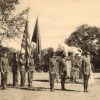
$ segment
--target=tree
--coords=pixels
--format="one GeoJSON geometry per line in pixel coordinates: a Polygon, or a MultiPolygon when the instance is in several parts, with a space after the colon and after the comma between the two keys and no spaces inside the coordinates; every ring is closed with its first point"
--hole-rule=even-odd
{"type": "Polygon", "coordinates": [[[99,47],[100,43],[100,28],[93,26],[94,27],[86,25],[81,25],[81,26],[77,28],[77,30],[72,33],[69,37],[69,38],[65,40],[65,43],[69,45],[69,46],[73,46],[81,48],[84,52],[89,52],[94,55],[99,55],[100,51],[99,53],[100,49],[100,45],[99,47]]]}
{"type": "Polygon", "coordinates": [[[11,11],[15,9],[15,5],[19,3],[18,0],[0,0],[0,12],[2,16],[2,21],[6,21],[10,18],[8,17],[11,16],[11,11]]]}
{"type": "Polygon", "coordinates": [[[0,21],[0,31],[1,29],[0,34],[0,43],[1,45],[1,41],[2,41],[4,37],[9,37],[10,36],[9,33],[11,34],[10,31],[11,30],[10,26],[11,22],[11,18],[13,17],[12,12],[15,8],[15,4],[16,6],[18,4],[18,0],[0,0],[0,12],[1,16],[0,21]]]}
{"type": "MultiPolygon", "coordinates": [[[[17,6],[20,2],[19,1],[21,0],[0,0],[0,46],[4,46],[3,45],[2,43],[8,39],[8,40],[11,39],[19,38],[20,39],[22,34],[23,34],[25,26],[26,19],[25,15],[26,17],[29,11],[29,8],[27,8],[15,16],[14,14],[13,16],[13,11],[17,12],[16,11],[16,4],[17,6]]],[[[10,48],[7,47],[9,49],[7,49],[9,52],[10,48]]]]}
{"type": "Polygon", "coordinates": [[[28,14],[29,10],[29,8],[28,8],[24,10],[19,14],[15,16],[13,15],[12,11],[15,11],[13,10],[17,11],[16,10],[15,8],[17,4],[18,5],[20,3],[19,0],[0,0],[0,12],[1,16],[0,23],[0,39],[1,37],[0,41],[1,40],[6,37],[7,38],[13,38],[15,36],[20,34],[20,32],[21,34],[24,27],[25,23],[26,18],[25,20],[24,15],[28,14]]]}

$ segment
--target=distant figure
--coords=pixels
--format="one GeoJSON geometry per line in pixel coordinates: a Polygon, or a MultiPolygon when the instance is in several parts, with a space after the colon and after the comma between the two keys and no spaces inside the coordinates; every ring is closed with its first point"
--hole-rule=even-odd
{"type": "Polygon", "coordinates": [[[91,68],[90,70],[91,67],[90,60],[88,57],[89,53],[87,53],[89,52],[85,53],[85,55],[83,54],[82,67],[84,78],[84,92],[88,92],[88,83],[90,75],[91,68]]]}
{"type": "Polygon", "coordinates": [[[70,77],[71,73],[72,63],[73,53],[72,52],[68,52],[68,56],[66,58],[67,70],[67,77],[71,78],[70,77]]]}
{"type": "Polygon", "coordinates": [[[33,55],[31,55],[29,60],[28,69],[28,85],[31,89],[32,86],[33,76],[33,74],[35,70],[35,66],[34,62],[33,55]]]}
{"type": "Polygon", "coordinates": [[[56,59],[54,57],[54,51],[51,51],[50,56],[49,64],[49,68],[50,80],[50,87],[52,93],[54,90],[54,84],[56,76],[57,68],[56,59]]]}
{"type": "Polygon", "coordinates": [[[17,53],[13,53],[13,57],[12,61],[13,65],[12,67],[13,79],[13,87],[16,87],[17,89],[18,81],[18,62],[17,53]]]}
{"type": "Polygon", "coordinates": [[[1,72],[1,82],[2,90],[6,89],[7,83],[8,74],[9,68],[9,62],[7,57],[7,53],[3,53],[3,57],[1,57],[1,64],[0,68],[1,72]]]}
{"type": "Polygon", "coordinates": [[[19,61],[20,66],[19,71],[20,69],[20,83],[21,81],[20,86],[23,88],[25,84],[25,75],[26,71],[25,64],[26,64],[25,55],[23,54],[21,54],[21,57],[19,61]]]}
{"type": "Polygon", "coordinates": [[[65,90],[65,82],[67,75],[67,66],[65,58],[66,56],[62,50],[61,52],[61,56],[60,54],[61,59],[59,63],[59,65],[61,76],[61,86],[62,90],[65,90]]]}
{"type": "Polygon", "coordinates": [[[72,60],[72,64],[71,73],[71,82],[74,83],[77,81],[75,80],[79,78],[79,69],[80,65],[79,61],[80,63],[78,56],[78,54],[76,54],[72,60]]]}

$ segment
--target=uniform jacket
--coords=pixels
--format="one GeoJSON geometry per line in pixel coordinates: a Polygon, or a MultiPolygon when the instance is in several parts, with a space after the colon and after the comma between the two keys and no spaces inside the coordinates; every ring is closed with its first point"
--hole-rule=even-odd
{"type": "Polygon", "coordinates": [[[33,58],[30,58],[28,68],[29,71],[35,71],[35,67],[34,60],[33,58]]]}
{"type": "Polygon", "coordinates": [[[8,72],[9,70],[9,63],[8,58],[4,57],[2,57],[1,60],[1,65],[0,70],[4,72],[8,72]]]}
{"type": "Polygon", "coordinates": [[[50,58],[49,65],[49,73],[52,74],[56,74],[57,70],[57,66],[56,59],[54,58],[50,58]]]}
{"type": "Polygon", "coordinates": [[[18,69],[21,71],[25,71],[26,70],[25,66],[26,62],[26,60],[21,58],[19,61],[20,68],[18,69]]]}
{"type": "Polygon", "coordinates": [[[18,71],[18,59],[17,58],[13,58],[12,61],[13,65],[12,66],[12,71],[14,72],[18,71]]]}
{"type": "Polygon", "coordinates": [[[67,65],[65,59],[62,58],[59,64],[60,72],[62,73],[66,71],[67,73],[67,65]]]}
{"type": "Polygon", "coordinates": [[[87,58],[85,57],[82,61],[82,66],[83,74],[89,75],[90,74],[91,66],[89,58],[87,58]]]}

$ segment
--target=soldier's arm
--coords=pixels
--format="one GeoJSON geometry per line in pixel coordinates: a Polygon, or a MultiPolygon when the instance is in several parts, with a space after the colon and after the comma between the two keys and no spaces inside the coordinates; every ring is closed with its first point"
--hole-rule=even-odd
{"type": "Polygon", "coordinates": [[[51,59],[49,62],[49,74],[51,71],[51,59]]]}
{"type": "Polygon", "coordinates": [[[0,65],[1,73],[4,73],[3,68],[3,62],[1,60],[1,67],[0,65]]]}
{"type": "Polygon", "coordinates": [[[82,71],[84,75],[85,69],[84,66],[85,68],[84,61],[84,60],[82,60],[82,71]]]}
{"type": "Polygon", "coordinates": [[[7,64],[9,68],[9,61],[7,57],[7,64]]]}

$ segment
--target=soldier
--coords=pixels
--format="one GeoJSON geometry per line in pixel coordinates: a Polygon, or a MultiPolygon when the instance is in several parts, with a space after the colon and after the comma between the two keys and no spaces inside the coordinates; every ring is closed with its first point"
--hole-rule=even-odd
{"type": "MultiPolygon", "coordinates": [[[[91,68],[90,60],[88,56],[89,55],[89,53],[86,53],[85,56],[83,56],[83,60],[82,60],[82,70],[83,70],[83,75],[84,75],[84,92],[89,92],[87,90],[88,89],[88,81],[89,81],[89,77],[90,77],[90,71],[92,70],[90,68],[91,68]]],[[[83,54],[84,55],[84,54],[83,54]]]]}
{"type": "Polygon", "coordinates": [[[16,87],[17,89],[18,79],[18,62],[17,53],[13,53],[13,57],[12,61],[13,65],[12,67],[13,79],[13,87],[16,87]]]}
{"type": "Polygon", "coordinates": [[[61,58],[61,61],[60,59],[59,65],[61,76],[61,86],[62,90],[65,90],[65,80],[67,76],[67,67],[65,58],[66,56],[64,52],[65,51],[61,51],[61,56],[60,54],[61,58]]]}
{"type": "Polygon", "coordinates": [[[72,64],[71,73],[71,82],[74,82],[72,83],[76,82],[76,79],[79,78],[79,70],[80,64],[78,54],[76,54],[72,60],[72,64]]]}
{"type": "Polygon", "coordinates": [[[29,60],[28,71],[28,85],[31,89],[32,86],[33,74],[35,70],[35,66],[34,62],[33,55],[31,55],[29,60]]]}
{"type": "Polygon", "coordinates": [[[25,55],[24,54],[21,54],[21,57],[19,61],[20,67],[20,78],[21,78],[20,82],[21,82],[20,86],[23,88],[25,84],[25,76],[26,70],[25,66],[26,64],[25,55]]]}
{"type": "Polygon", "coordinates": [[[54,57],[54,53],[53,49],[50,53],[49,68],[50,80],[50,84],[51,92],[55,91],[54,90],[54,84],[56,76],[56,71],[57,73],[56,69],[57,65],[56,67],[56,59],[54,57]]]}
{"type": "Polygon", "coordinates": [[[1,67],[0,65],[1,73],[1,82],[2,90],[6,89],[7,83],[8,74],[9,68],[9,62],[7,57],[7,53],[3,53],[3,57],[1,57],[1,67]]]}

